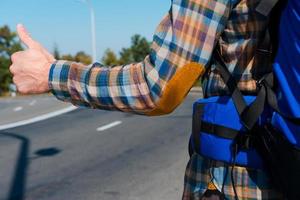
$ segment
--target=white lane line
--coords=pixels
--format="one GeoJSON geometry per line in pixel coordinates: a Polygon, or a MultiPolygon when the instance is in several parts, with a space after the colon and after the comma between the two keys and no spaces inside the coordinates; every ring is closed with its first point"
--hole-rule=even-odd
{"type": "Polygon", "coordinates": [[[34,100],[29,103],[30,106],[34,106],[36,104],[36,100],[34,100]]]}
{"type": "Polygon", "coordinates": [[[2,130],[19,127],[20,126],[22,126],[34,123],[41,121],[58,116],[72,111],[76,109],[78,107],[72,106],[56,111],[52,112],[42,115],[26,120],[21,121],[13,123],[2,125],[0,125],[0,131],[2,130]]]}
{"type": "Polygon", "coordinates": [[[23,107],[20,106],[15,108],[14,109],[15,112],[19,112],[19,111],[23,110],[23,107]]]}
{"type": "Polygon", "coordinates": [[[98,128],[97,129],[98,132],[101,132],[114,127],[119,125],[123,122],[121,121],[117,121],[113,122],[109,124],[102,126],[98,128]]]}

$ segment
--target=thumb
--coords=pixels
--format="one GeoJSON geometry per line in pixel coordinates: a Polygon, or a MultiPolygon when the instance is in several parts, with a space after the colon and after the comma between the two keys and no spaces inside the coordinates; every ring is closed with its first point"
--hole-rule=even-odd
{"type": "Polygon", "coordinates": [[[32,39],[32,38],[26,29],[22,24],[18,24],[17,27],[17,33],[21,41],[30,49],[39,49],[40,47],[39,43],[32,39]]]}
{"type": "Polygon", "coordinates": [[[39,43],[33,39],[32,38],[24,26],[25,25],[19,24],[17,26],[17,32],[20,39],[29,49],[35,49],[41,51],[46,57],[49,62],[53,62],[55,60],[53,56],[39,43]]]}

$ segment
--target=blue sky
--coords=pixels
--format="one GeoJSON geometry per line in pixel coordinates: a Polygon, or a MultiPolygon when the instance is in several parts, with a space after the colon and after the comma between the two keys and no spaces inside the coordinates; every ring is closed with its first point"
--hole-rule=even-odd
{"type": "MultiPolygon", "coordinates": [[[[1,0],[0,7],[0,26],[7,25],[14,31],[17,23],[23,23],[31,33],[32,37],[36,39],[52,52],[55,44],[56,43],[61,53],[74,53],[82,50],[91,54],[90,12],[87,5],[79,0],[1,0]]],[[[96,14],[97,55],[98,60],[100,60],[105,49],[110,48],[117,52],[123,47],[129,46],[130,42],[130,38],[133,34],[138,33],[150,40],[157,25],[168,10],[170,5],[170,0],[91,0],[93,4],[96,14]]]]}

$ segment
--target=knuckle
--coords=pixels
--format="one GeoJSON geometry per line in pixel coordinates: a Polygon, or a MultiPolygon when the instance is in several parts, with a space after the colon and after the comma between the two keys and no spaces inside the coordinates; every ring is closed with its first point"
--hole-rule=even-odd
{"type": "Polygon", "coordinates": [[[11,60],[12,62],[16,62],[18,60],[20,53],[21,52],[16,52],[11,55],[11,60]]]}
{"type": "Polygon", "coordinates": [[[11,55],[11,61],[14,62],[15,62],[17,58],[17,54],[15,53],[11,55]]]}
{"type": "Polygon", "coordinates": [[[11,74],[15,75],[17,72],[17,67],[15,65],[11,65],[9,69],[9,70],[11,73],[11,74]]]}
{"type": "Polygon", "coordinates": [[[19,93],[24,94],[29,94],[33,92],[34,90],[34,85],[33,87],[32,83],[24,82],[21,83],[20,81],[18,85],[16,84],[17,85],[17,89],[19,93]]]}
{"type": "Polygon", "coordinates": [[[19,88],[21,84],[21,80],[18,76],[14,76],[12,80],[14,84],[15,84],[17,88],[19,88]]]}
{"type": "Polygon", "coordinates": [[[14,75],[13,80],[13,81],[18,87],[17,83],[17,79],[14,75]]]}
{"type": "Polygon", "coordinates": [[[16,62],[20,60],[20,59],[24,54],[25,53],[27,52],[25,51],[18,51],[14,53],[11,55],[11,60],[12,62],[16,62]]]}
{"type": "Polygon", "coordinates": [[[15,74],[15,69],[13,65],[12,64],[9,68],[9,70],[11,74],[15,74]]]}

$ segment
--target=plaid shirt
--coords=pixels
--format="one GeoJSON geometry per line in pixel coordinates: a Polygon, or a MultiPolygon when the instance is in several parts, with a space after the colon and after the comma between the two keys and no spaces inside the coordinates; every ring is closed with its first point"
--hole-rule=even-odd
{"type": "MultiPolygon", "coordinates": [[[[211,190],[216,189],[219,191],[223,191],[226,199],[235,199],[235,196],[231,180],[231,167],[224,163],[223,162],[215,161],[203,157],[197,154],[193,154],[190,160],[187,165],[185,176],[184,190],[182,200],[199,200],[207,190],[208,188],[211,190]]],[[[255,169],[251,169],[243,167],[238,167],[236,166],[233,172],[234,182],[237,193],[240,200],[280,200],[284,199],[281,194],[274,190],[267,175],[264,171],[255,169]]],[[[207,200],[219,200],[211,197],[212,198],[204,198],[207,200]]]]}
{"type": "MultiPolygon", "coordinates": [[[[239,88],[246,92],[253,92],[257,89],[254,78],[268,71],[266,62],[269,61],[259,56],[258,44],[262,41],[267,20],[254,11],[260,0],[172,0],[171,8],[159,25],[154,35],[150,53],[142,62],[113,68],[105,67],[98,63],[87,66],[79,63],[64,61],[57,61],[52,65],[49,77],[49,84],[54,95],[61,100],[71,102],[76,105],[111,110],[115,109],[123,111],[144,114],[152,110],[163,94],[167,84],[180,68],[189,63],[197,63],[207,67],[211,64],[204,86],[205,96],[223,95],[228,93],[227,89],[218,72],[212,54],[216,44],[220,47],[220,51],[226,62],[229,70],[239,82],[239,88]]],[[[263,187],[250,185],[250,177],[246,176],[244,188],[250,187],[253,193],[262,194],[263,187]]],[[[197,181],[196,177],[198,172],[206,170],[197,164],[192,167],[193,171],[190,176],[195,176],[193,180],[197,181]]],[[[199,184],[186,184],[190,186],[188,191],[193,192],[199,190],[199,184]]],[[[248,199],[261,199],[256,195],[250,195],[248,199]]],[[[224,168],[220,167],[215,170],[222,174],[224,168]]],[[[244,195],[241,199],[247,199],[244,195]]],[[[246,169],[239,172],[244,173],[246,169]]]]}

